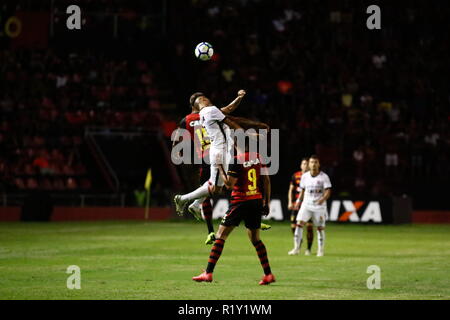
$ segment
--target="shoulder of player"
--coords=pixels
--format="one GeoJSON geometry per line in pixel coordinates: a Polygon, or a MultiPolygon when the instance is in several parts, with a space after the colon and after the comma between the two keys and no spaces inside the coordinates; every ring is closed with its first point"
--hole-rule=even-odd
{"type": "Polygon", "coordinates": [[[306,171],[308,172],[303,173],[301,177],[303,178],[301,179],[305,178],[312,177],[310,171],[306,171]]]}
{"type": "Polygon", "coordinates": [[[329,178],[329,177],[325,172],[321,171],[319,175],[321,175],[323,177],[329,178]]]}
{"type": "Polygon", "coordinates": [[[217,110],[220,111],[216,106],[208,106],[206,107],[205,107],[200,110],[200,114],[204,114],[212,112],[217,110]]]}

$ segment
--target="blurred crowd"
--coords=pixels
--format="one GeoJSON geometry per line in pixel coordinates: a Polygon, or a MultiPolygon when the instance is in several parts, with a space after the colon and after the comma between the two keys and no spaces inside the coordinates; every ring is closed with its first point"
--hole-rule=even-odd
{"type": "Polygon", "coordinates": [[[159,111],[158,87],[154,82],[155,74],[145,61],[120,61],[87,53],[75,54],[56,53],[51,50],[39,51],[16,51],[2,50],[0,54],[0,127],[0,175],[2,179],[2,187],[11,190],[17,189],[76,190],[91,190],[92,182],[86,170],[83,144],[84,134],[87,127],[106,127],[134,128],[142,126],[157,128],[161,127],[162,117],[159,111]]]}
{"type": "MultiPolygon", "coordinates": [[[[433,190],[445,188],[450,176],[450,137],[449,133],[450,109],[450,40],[446,28],[447,10],[435,2],[411,1],[404,5],[382,2],[382,30],[367,30],[367,4],[363,1],[216,0],[152,1],[152,8],[143,1],[132,2],[103,0],[99,9],[92,1],[80,1],[92,11],[119,12],[127,17],[127,35],[118,28],[118,51],[83,48],[58,51],[56,41],[52,42],[55,48],[38,51],[0,51],[0,86],[1,138],[0,174],[19,188],[23,183],[13,180],[22,173],[43,172],[63,173],[63,184],[70,189],[68,179],[75,179],[77,187],[92,188],[92,183],[82,182],[79,176],[89,180],[78,142],[86,126],[153,127],[167,130],[189,111],[187,100],[192,92],[203,91],[218,105],[224,105],[233,99],[239,89],[244,88],[248,93],[236,114],[263,121],[280,130],[281,169],[273,179],[276,185],[287,186],[273,191],[281,195],[287,192],[290,175],[298,169],[301,157],[316,153],[321,158],[324,170],[331,176],[337,194],[368,195],[372,196],[400,194],[439,196],[433,190]],[[160,33],[144,32],[139,15],[165,12],[160,33]],[[216,53],[211,61],[202,63],[193,57],[193,47],[202,40],[213,44],[216,53]],[[134,44],[128,55],[120,46],[120,38],[134,44]],[[64,135],[71,143],[65,145],[47,139],[64,135]],[[423,185],[431,182],[435,185],[423,192],[423,185]]],[[[25,178],[24,185],[35,185],[25,178]]]]}
{"type": "Polygon", "coordinates": [[[189,82],[190,75],[197,72],[197,78],[190,88],[207,92],[214,100],[225,104],[241,86],[250,92],[238,113],[264,121],[281,130],[282,167],[279,176],[287,184],[289,175],[298,168],[301,157],[315,153],[320,156],[324,168],[330,175],[335,186],[335,193],[368,196],[413,194],[418,196],[439,198],[435,189],[445,189],[450,177],[450,137],[449,133],[450,109],[450,61],[449,34],[444,32],[447,18],[446,10],[437,3],[413,1],[404,6],[382,2],[382,29],[370,31],[366,26],[368,15],[363,1],[207,1],[198,0],[186,7],[180,25],[191,22],[175,45],[180,53],[177,69],[186,64],[185,52],[199,40],[209,41],[215,46],[217,54],[212,64],[191,67],[194,71],[181,72],[180,84],[189,82]],[[423,190],[423,184],[434,183],[435,190],[423,190]]]}

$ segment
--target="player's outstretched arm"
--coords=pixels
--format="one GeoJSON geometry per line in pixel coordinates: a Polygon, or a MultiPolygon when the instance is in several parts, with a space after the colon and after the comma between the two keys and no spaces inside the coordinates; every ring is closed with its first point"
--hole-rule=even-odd
{"type": "Polygon", "coordinates": [[[252,128],[255,129],[263,129],[270,130],[270,126],[265,123],[260,122],[241,117],[229,116],[229,115],[226,117],[232,120],[242,127],[244,130],[252,128]]]}
{"type": "Polygon", "coordinates": [[[320,205],[324,203],[324,202],[328,200],[331,195],[331,188],[329,188],[324,191],[324,195],[316,202],[320,205]]]}
{"type": "Polygon", "coordinates": [[[240,129],[243,129],[240,125],[231,119],[228,116],[222,121],[226,124],[232,129],[236,130],[240,129]]]}
{"type": "Polygon", "coordinates": [[[292,194],[294,190],[294,186],[291,181],[289,186],[288,195],[288,210],[293,210],[294,202],[293,204],[292,198],[292,194]]]}
{"type": "Polygon", "coordinates": [[[296,205],[297,203],[299,204],[302,200],[303,202],[304,194],[304,189],[300,189],[300,193],[299,196],[296,201],[296,205]]]}
{"type": "Polygon", "coordinates": [[[222,113],[227,114],[227,115],[231,113],[238,107],[246,93],[245,90],[239,90],[237,98],[234,99],[230,104],[225,107],[221,108],[222,113]]]}

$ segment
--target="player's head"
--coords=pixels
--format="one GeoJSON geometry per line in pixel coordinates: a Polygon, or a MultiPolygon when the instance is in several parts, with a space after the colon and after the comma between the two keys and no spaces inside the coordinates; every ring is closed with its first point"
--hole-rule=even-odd
{"type": "Polygon", "coordinates": [[[308,171],[309,170],[308,166],[309,162],[309,158],[306,157],[302,159],[300,166],[300,168],[303,173],[308,171]]]}
{"type": "Polygon", "coordinates": [[[192,110],[197,112],[204,108],[204,107],[212,105],[210,100],[202,93],[201,92],[197,92],[190,96],[190,105],[192,109],[192,110]]]}
{"type": "Polygon", "coordinates": [[[314,172],[315,172],[319,171],[320,167],[320,163],[319,159],[317,155],[313,155],[309,157],[309,161],[308,166],[309,164],[309,169],[314,172]]]}

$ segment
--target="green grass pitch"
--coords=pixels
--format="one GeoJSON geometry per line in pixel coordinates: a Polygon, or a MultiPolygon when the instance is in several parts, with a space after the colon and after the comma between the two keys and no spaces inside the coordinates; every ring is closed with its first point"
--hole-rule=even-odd
{"type": "MultiPolygon", "coordinates": [[[[225,244],[223,253],[216,267],[213,283],[196,283],[190,279],[206,267],[210,246],[205,246],[206,228],[203,223],[184,221],[174,222],[130,222],[0,223],[0,299],[166,299],[177,300],[200,299],[273,299],[291,300],[306,299],[450,299],[450,225],[423,225],[381,226],[328,224],[327,228],[325,256],[321,257],[302,255],[289,257],[287,253],[292,247],[292,238],[288,223],[274,223],[271,230],[262,232],[262,238],[266,245],[273,272],[277,278],[277,282],[268,286],[259,286],[258,282],[263,273],[254,249],[247,237],[244,226],[235,229],[225,244]],[[65,272],[69,265],[78,265],[81,270],[81,290],[68,290],[65,284],[69,275],[65,272]],[[367,278],[371,275],[366,272],[369,265],[378,265],[381,269],[381,290],[369,290],[366,285],[367,278]]],[[[316,236],[313,253],[316,248],[316,236]]]]}

